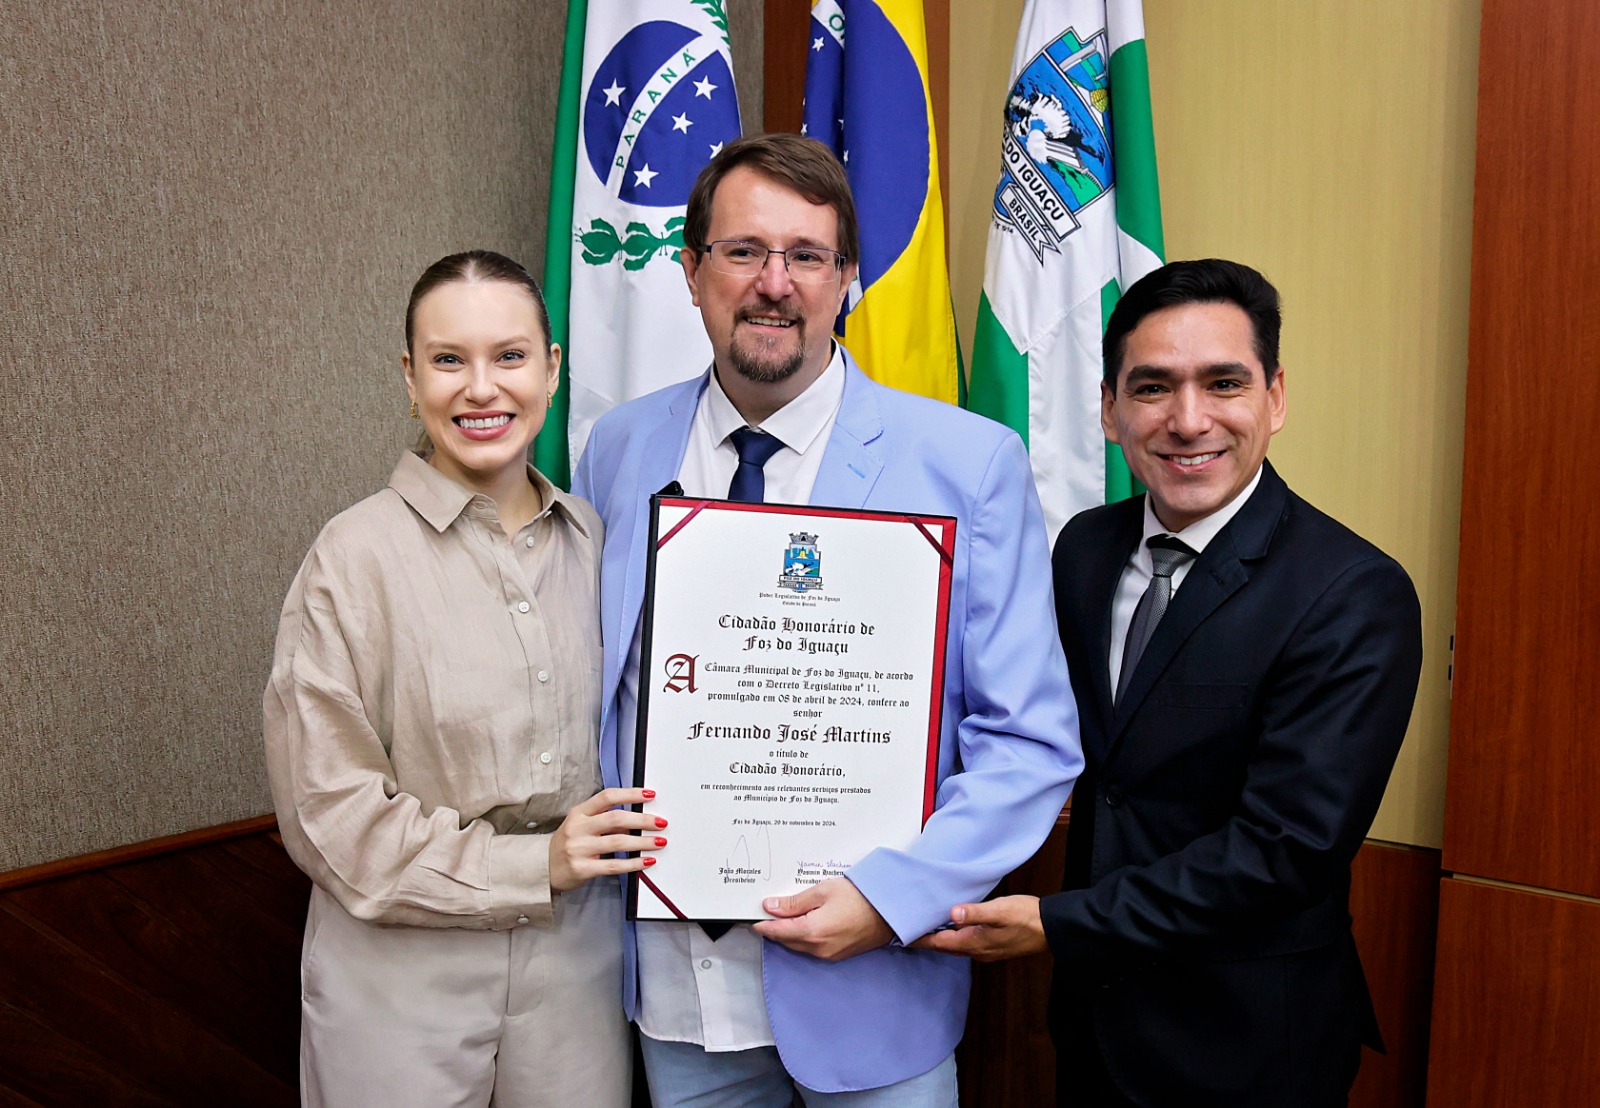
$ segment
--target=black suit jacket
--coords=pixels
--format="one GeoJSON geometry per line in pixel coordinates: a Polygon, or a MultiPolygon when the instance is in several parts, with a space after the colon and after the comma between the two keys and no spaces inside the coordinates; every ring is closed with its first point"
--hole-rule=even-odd
{"type": "Polygon", "coordinates": [[[1126,1097],[1141,1105],[1305,1106],[1344,1102],[1364,1042],[1381,1046],[1347,911],[1350,864],[1375,814],[1409,719],[1421,667],[1420,610],[1410,579],[1395,561],[1292,493],[1268,465],[1254,494],[1193,564],[1115,707],[1108,674],[1112,601],[1124,564],[1142,537],[1143,498],[1082,512],[1063,529],[1053,553],[1059,625],[1080,713],[1086,768],[1074,791],[1065,889],[1041,902],[1042,920],[1057,963],[1050,1010],[1066,1104],[1075,1071],[1098,1064],[1126,1097]]]}

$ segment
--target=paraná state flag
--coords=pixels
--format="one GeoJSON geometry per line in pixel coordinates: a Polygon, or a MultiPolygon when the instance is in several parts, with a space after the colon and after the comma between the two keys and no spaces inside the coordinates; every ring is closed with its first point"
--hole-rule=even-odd
{"type": "Polygon", "coordinates": [[[922,0],[816,0],[811,10],[803,133],[830,146],[844,163],[855,200],[862,243],[857,284],[851,288],[837,329],[860,367],[880,383],[954,403],[959,400],[959,363],[949,288],[936,141],[929,93],[925,23],[922,0]]]}
{"type": "Polygon", "coordinates": [[[1138,0],[1029,0],[1023,14],[1004,111],[999,181],[994,196],[983,290],[974,337],[969,407],[1017,429],[1028,446],[1048,528],[1052,536],[1076,511],[1131,495],[1134,490],[1119,448],[1105,442],[1100,422],[1101,338],[1106,320],[1124,288],[1162,263],[1164,255],[1141,4],[1138,0]]]}
{"type": "Polygon", "coordinates": [[[702,168],[740,129],[724,0],[571,0],[552,168],[562,179],[552,181],[545,286],[553,329],[566,351],[562,390],[535,447],[535,462],[548,476],[565,484],[571,460],[578,457],[595,420],[615,405],[703,371],[712,358],[709,341],[689,295],[679,259],[688,191],[702,168]]]}

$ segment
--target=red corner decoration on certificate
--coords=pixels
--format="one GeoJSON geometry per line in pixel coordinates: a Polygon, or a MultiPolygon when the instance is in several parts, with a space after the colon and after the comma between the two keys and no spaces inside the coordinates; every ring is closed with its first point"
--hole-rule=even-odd
{"type": "Polygon", "coordinates": [[[933,809],[956,521],[951,517],[659,496],[653,498],[642,638],[635,782],[657,791],[644,810],[669,819],[671,843],[651,869],[629,880],[630,919],[743,921],[764,919],[759,903],[839,875],[875,849],[904,849],[915,840],[933,809]]]}

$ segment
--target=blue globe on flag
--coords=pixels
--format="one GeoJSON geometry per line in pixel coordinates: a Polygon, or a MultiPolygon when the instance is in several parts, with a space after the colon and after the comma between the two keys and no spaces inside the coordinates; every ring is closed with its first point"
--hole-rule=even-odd
{"type": "Polygon", "coordinates": [[[584,97],[583,142],[587,162],[610,194],[629,204],[654,207],[682,207],[701,168],[723,144],[738,137],[740,128],[733,76],[720,39],[674,22],[658,20],[638,25],[624,35],[597,68],[584,97]]]}

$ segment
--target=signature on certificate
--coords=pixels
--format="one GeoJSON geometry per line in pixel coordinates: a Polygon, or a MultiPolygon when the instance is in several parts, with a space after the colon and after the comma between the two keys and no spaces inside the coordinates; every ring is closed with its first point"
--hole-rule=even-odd
{"type": "Polygon", "coordinates": [[[734,841],[719,872],[724,884],[754,884],[758,877],[766,881],[771,881],[772,850],[769,830],[763,825],[750,831],[741,833],[734,841]]]}

